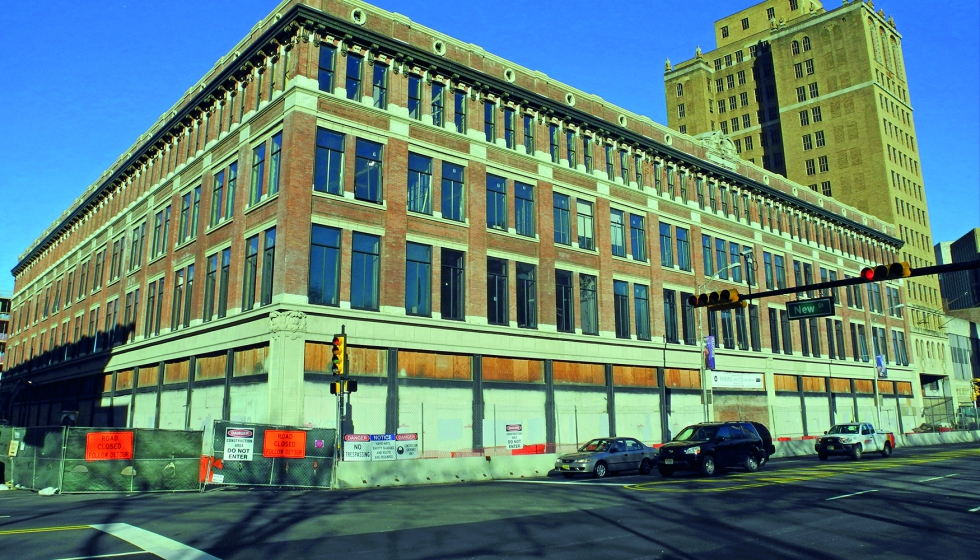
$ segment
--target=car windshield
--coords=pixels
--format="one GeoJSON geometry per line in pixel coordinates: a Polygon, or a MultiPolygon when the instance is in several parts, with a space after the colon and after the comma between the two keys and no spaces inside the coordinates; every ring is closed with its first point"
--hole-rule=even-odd
{"type": "Polygon", "coordinates": [[[601,439],[596,439],[588,442],[578,449],[579,451],[586,452],[603,452],[607,451],[611,443],[611,440],[601,439]]]}
{"type": "Polygon", "coordinates": [[[857,425],[834,425],[828,433],[835,434],[857,434],[859,430],[857,425]]]}
{"type": "Polygon", "coordinates": [[[681,431],[674,439],[674,441],[708,441],[713,440],[717,431],[717,426],[690,426],[681,431]]]}

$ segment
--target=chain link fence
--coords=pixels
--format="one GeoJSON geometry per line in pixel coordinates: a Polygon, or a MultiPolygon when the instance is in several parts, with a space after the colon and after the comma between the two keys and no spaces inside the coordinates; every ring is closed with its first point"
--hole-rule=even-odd
{"type": "Polygon", "coordinates": [[[336,430],[321,428],[301,428],[290,426],[236,422],[219,420],[214,423],[212,455],[208,459],[203,483],[205,488],[210,485],[293,487],[301,488],[330,488],[336,442],[336,430]]]}
{"type": "Polygon", "coordinates": [[[61,465],[65,427],[44,427],[25,429],[15,427],[13,443],[16,447],[8,445],[8,452],[13,451],[16,455],[9,458],[12,473],[6,474],[16,486],[37,490],[50,487],[59,488],[61,484],[61,465]],[[18,440],[17,435],[21,436],[18,440]]]}

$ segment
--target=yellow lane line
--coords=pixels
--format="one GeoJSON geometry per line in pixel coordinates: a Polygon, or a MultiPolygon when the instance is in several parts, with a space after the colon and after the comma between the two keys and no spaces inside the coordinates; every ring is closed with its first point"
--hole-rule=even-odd
{"type": "Polygon", "coordinates": [[[38,533],[46,532],[65,531],[76,530],[91,529],[91,526],[87,525],[80,525],[76,526],[70,526],[52,527],[42,528],[20,529],[0,531],[0,536],[5,535],[19,534],[38,533]]]}

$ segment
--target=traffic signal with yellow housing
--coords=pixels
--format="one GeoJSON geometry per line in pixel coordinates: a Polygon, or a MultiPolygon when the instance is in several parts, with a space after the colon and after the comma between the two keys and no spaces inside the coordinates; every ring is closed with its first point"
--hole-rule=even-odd
{"type": "Polygon", "coordinates": [[[908,262],[895,262],[890,265],[879,265],[875,267],[870,267],[864,268],[861,272],[861,276],[865,281],[872,282],[910,277],[912,271],[908,262]]]}
{"type": "Polygon", "coordinates": [[[345,379],[340,381],[334,381],[330,383],[330,394],[335,395],[339,395],[343,393],[352,393],[357,391],[357,380],[345,379]]]}
{"type": "Polygon", "coordinates": [[[332,345],[331,364],[331,371],[333,375],[342,375],[346,373],[346,334],[338,334],[333,337],[332,345]]]}
{"type": "Polygon", "coordinates": [[[712,310],[721,310],[737,308],[746,308],[747,302],[740,299],[737,289],[730,288],[714,292],[697,295],[693,295],[688,298],[688,302],[690,306],[695,308],[706,307],[712,310]]]}
{"type": "Polygon", "coordinates": [[[972,389],[972,400],[977,401],[980,397],[980,378],[973,378],[972,389]]]}

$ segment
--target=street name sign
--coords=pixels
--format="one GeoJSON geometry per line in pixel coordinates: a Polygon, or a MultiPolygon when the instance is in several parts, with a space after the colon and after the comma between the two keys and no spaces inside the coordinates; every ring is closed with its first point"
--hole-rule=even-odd
{"type": "Polygon", "coordinates": [[[788,314],[790,320],[823,317],[835,315],[833,296],[806,300],[787,302],[786,307],[788,314]]]}

